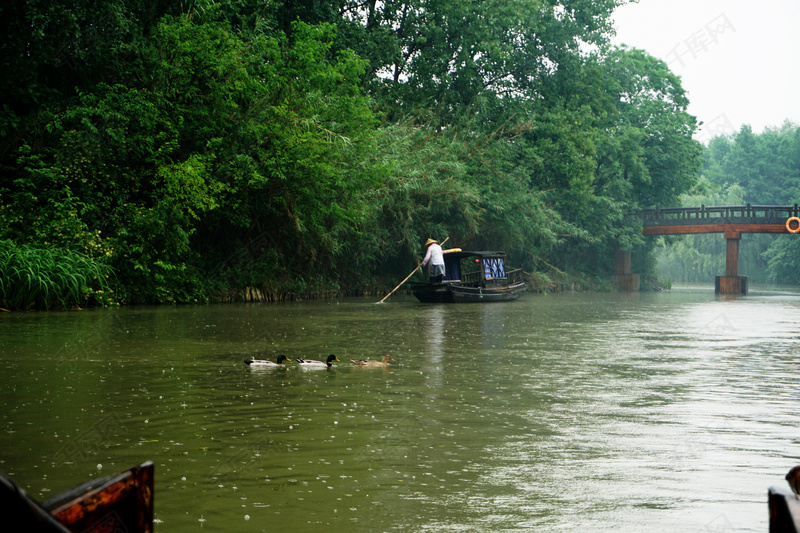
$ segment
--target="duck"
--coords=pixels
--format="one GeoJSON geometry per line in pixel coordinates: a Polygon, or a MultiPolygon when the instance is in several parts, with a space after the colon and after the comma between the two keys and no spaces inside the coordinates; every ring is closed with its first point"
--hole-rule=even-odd
{"type": "Polygon", "coordinates": [[[386,355],[382,357],[382,361],[376,361],[359,359],[357,360],[351,360],[351,363],[358,366],[375,367],[386,367],[389,360],[394,362],[394,359],[390,355],[386,355]]]}
{"type": "Polygon", "coordinates": [[[268,360],[262,360],[254,359],[250,360],[246,360],[243,362],[249,366],[270,367],[275,368],[279,367],[286,368],[286,365],[283,365],[283,361],[288,361],[289,359],[285,354],[279,354],[276,363],[268,360]]]}
{"type": "Polygon", "coordinates": [[[338,358],[334,354],[330,354],[325,362],[315,360],[303,359],[297,358],[296,360],[301,368],[328,368],[332,367],[332,362],[334,361],[339,362],[338,358]]]}

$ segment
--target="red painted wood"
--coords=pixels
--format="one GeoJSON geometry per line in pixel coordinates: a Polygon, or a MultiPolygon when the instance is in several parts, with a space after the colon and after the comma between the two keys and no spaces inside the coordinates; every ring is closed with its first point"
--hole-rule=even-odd
{"type": "Polygon", "coordinates": [[[728,238],[728,232],[726,232],[726,277],[738,277],[739,261],[739,244],[740,240],[738,237],[732,238],[728,238]]]}
{"type": "Polygon", "coordinates": [[[643,227],[643,235],[669,235],[692,234],[715,233],[789,233],[784,224],[694,224],[692,225],[658,226],[647,226],[643,227]]]}
{"type": "Polygon", "coordinates": [[[99,533],[126,531],[130,533],[153,533],[153,502],[154,470],[152,462],[147,462],[119,474],[107,477],[101,485],[84,490],[82,485],[65,494],[65,499],[54,507],[48,509],[58,521],[72,531],[99,533]]]}

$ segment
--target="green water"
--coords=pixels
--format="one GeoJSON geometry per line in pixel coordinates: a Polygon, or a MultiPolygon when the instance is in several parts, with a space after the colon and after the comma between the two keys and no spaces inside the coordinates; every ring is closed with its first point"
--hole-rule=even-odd
{"type": "Polygon", "coordinates": [[[372,299],[204,307],[112,309],[62,313],[0,314],[0,468],[39,501],[85,481],[152,459],[156,475],[156,531],[318,531],[331,527],[346,531],[767,531],[766,494],[800,458],[800,331],[800,292],[755,289],[747,298],[717,299],[710,288],[677,288],[668,293],[528,295],[513,303],[424,305],[402,295],[379,305],[372,299]],[[334,352],[340,360],[332,370],[258,369],[244,365],[244,358],[275,358],[278,353],[318,358],[334,352]],[[379,359],[386,353],[395,357],[388,369],[354,368],[351,358],[379,359]]]}

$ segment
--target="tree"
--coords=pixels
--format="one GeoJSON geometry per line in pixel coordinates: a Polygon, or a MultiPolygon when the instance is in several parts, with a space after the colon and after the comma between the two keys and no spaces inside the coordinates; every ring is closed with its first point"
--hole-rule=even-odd
{"type": "Polygon", "coordinates": [[[689,101],[678,77],[668,69],[666,64],[640,50],[622,47],[611,52],[605,62],[608,75],[615,90],[621,125],[628,129],[626,135],[636,135],[641,141],[641,152],[630,150],[633,146],[628,143],[628,157],[643,158],[644,168],[640,165],[641,159],[631,160],[623,171],[630,175],[632,200],[637,206],[646,207],[677,205],[680,196],[694,187],[701,161],[701,144],[691,138],[697,127],[695,118],[687,113],[689,101]]]}
{"type": "Polygon", "coordinates": [[[258,285],[273,291],[319,291],[368,285],[374,277],[405,271],[425,237],[449,235],[462,246],[504,248],[529,269],[572,266],[600,275],[615,246],[636,247],[641,233],[625,216],[630,208],[673,199],[689,185],[695,145],[690,142],[693,120],[685,114],[685,94],[664,65],[637,51],[607,49],[611,13],[620,0],[516,0],[511,3],[444,0],[299,2],[199,1],[186,4],[98,1],[87,4],[20,2],[8,6],[23,22],[8,23],[7,47],[18,52],[6,65],[25,88],[10,95],[0,119],[0,163],[7,178],[0,186],[0,237],[76,250],[114,265],[122,301],[194,301],[212,293],[258,285]],[[54,64],[49,54],[64,35],[52,22],[66,16],[65,28],[82,28],[69,53],[75,65],[54,64]],[[92,9],[110,15],[108,32],[91,25],[92,9]],[[97,46],[88,47],[90,33],[101,38],[97,46]],[[21,58],[30,57],[29,73],[21,58]]]}

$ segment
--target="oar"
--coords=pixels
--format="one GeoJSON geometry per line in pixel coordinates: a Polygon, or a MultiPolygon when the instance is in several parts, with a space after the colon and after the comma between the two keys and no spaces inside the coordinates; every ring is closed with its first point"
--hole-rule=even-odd
{"type": "MultiPolygon", "coordinates": [[[[414,270],[399,284],[388,294],[380,301],[376,303],[383,303],[387,299],[415,273],[423,265],[421,261],[414,270]]],[[[449,238],[449,235],[448,237],[440,244],[444,244],[449,238]]]]}

